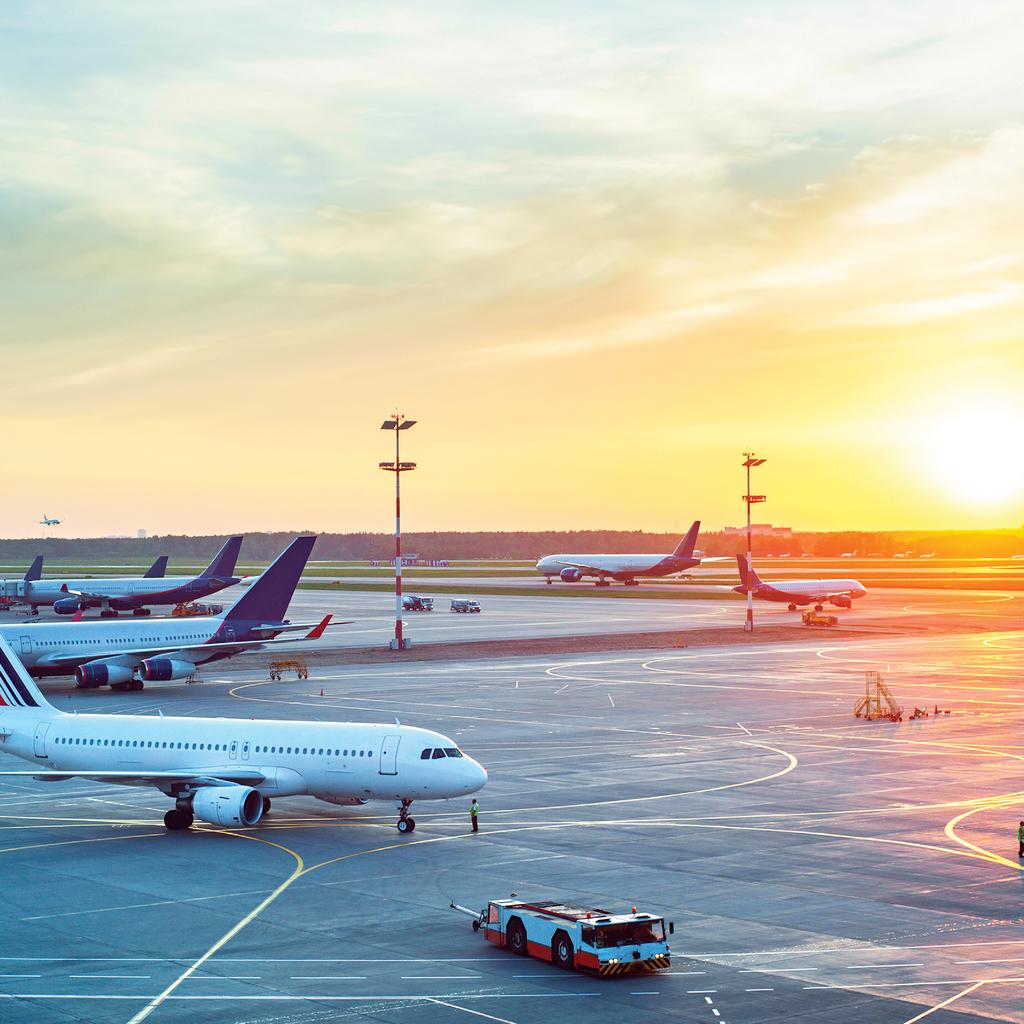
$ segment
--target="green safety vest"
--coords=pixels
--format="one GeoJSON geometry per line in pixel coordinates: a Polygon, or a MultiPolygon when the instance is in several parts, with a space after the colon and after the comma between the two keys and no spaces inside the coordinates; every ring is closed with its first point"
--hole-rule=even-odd
{"type": "Polygon", "coordinates": [[[1018,839],[1020,842],[1024,842],[1024,826],[1018,826],[1018,839]]]}
{"type": "Polygon", "coordinates": [[[478,806],[474,804],[470,807],[471,814],[474,818],[478,816],[478,806]]]}

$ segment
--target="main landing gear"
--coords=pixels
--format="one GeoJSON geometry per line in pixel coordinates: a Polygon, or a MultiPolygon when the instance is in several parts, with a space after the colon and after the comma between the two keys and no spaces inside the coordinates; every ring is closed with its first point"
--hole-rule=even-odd
{"type": "Polygon", "coordinates": [[[191,827],[194,821],[194,817],[189,802],[179,802],[177,807],[167,812],[164,817],[165,827],[170,831],[185,830],[191,827]]]}
{"type": "Polygon", "coordinates": [[[788,610],[789,612],[793,612],[797,611],[797,605],[791,602],[788,606],[788,610]]]}
{"type": "Polygon", "coordinates": [[[113,618],[118,617],[118,613],[116,610],[108,608],[103,608],[100,612],[100,618],[113,618]]]}
{"type": "Polygon", "coordinates": [[[625,586],[639,586],[639,582],[634,578],[630,578],[623,581],[625,586]]]}
{"type": "Polygon", "coordinates": [[[600,587],[608,587],[611,585],[609,581],[603,578],[595,581],[595,586],[600,587]]]}
{"type": "Polygon", "coordinates": [[[819,603],[815,605],[815,609],[814,610],[819,613],[823,611],[823,605],[819,603]]]}
{"type": "Polygon", "coordinates": [[[271,800],[267,797],[263,797],[263,816],[266,816],[269,812],[271,808],[271,800]]]}
{"type": "Polygon", "coordinates": [[[133,610],[133,615],[141,617],[144,616],[149,616],[151,613],[150,609],[145,607],[139,607],[134,609],[133,610]]]}
{"type": "Polygon", "coordinates": [[[142,680],[138,679],[132,679],[127,681],[109,684],[112,690],[125,692],[126,691],[137,692],[144,689],[144,684],[142,680]]]}
{"type": "Polygon", "coordinates": [[[412,799],[402,799],[399,808],[399,819],[397,823],[397,828],[399,832],[405,834],[414,831],[416,824],[414,819],[409,816],[408,809],[412,802],[412,799]]]}

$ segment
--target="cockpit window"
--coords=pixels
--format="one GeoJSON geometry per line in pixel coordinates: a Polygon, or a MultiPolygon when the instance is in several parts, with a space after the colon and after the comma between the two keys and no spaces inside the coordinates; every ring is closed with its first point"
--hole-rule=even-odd
{"type": "Polygon", "coordinates": [[[424,760],[430,759],[432,754],[432,748],[425,748],[421,753],[420,758],[424,760]]]}
{"type": "Polygon", "coordinates": [[[459,758],[463,757],[462,752],[456,748],[444,748],[445,753],[448,757],[453,758],[459,758]]]}
{"type": "Polygon", "coordinates": [[[446,755],[444,749],[440,748],[435,748],[433,751],[433,759],[437,759],[444,758],[446,755]]]}

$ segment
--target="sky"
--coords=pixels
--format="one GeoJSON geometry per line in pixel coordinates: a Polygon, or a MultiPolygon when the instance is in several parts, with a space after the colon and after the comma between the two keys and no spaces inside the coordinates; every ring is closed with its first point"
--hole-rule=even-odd
{"type": "Polygon", "coordinates": [[[768,497],[757,519],[800,529],[990,528],[1024,524],[1024,70],[1024,25],[1016,2],[837,2],[441,3],[279,2],[11,2],[1,9],[0,344],[7,409],[0,536],[38,536],[43,513],[63,519],[56,536],[280,529],[390,530],[394,479],[376,467],[393,452],[379,424],[394,410],[417,420],[401,453],[420,467],[403,478],[404,529],[684,528],[697,517],[711,529],[742,522],[743,451],[767,457],[754,486],[768,497]]]}

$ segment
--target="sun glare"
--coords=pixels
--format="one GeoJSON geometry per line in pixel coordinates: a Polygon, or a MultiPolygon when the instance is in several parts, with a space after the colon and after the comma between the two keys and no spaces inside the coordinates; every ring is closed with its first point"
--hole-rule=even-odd
{"type": "Polygon", "coordinates": [[[953,408],[926,423],[919,434],[920,445],[916,454],[923,459],[931,476],[949,492],[964,502],[976,504],[994,504],[1011,498],[1024,491],[1024,464],[1015,450],[1016,442],[1024,437],[1024,413],[1009,407],[996,405],[985,408],[979,406],[953,408]]]}

